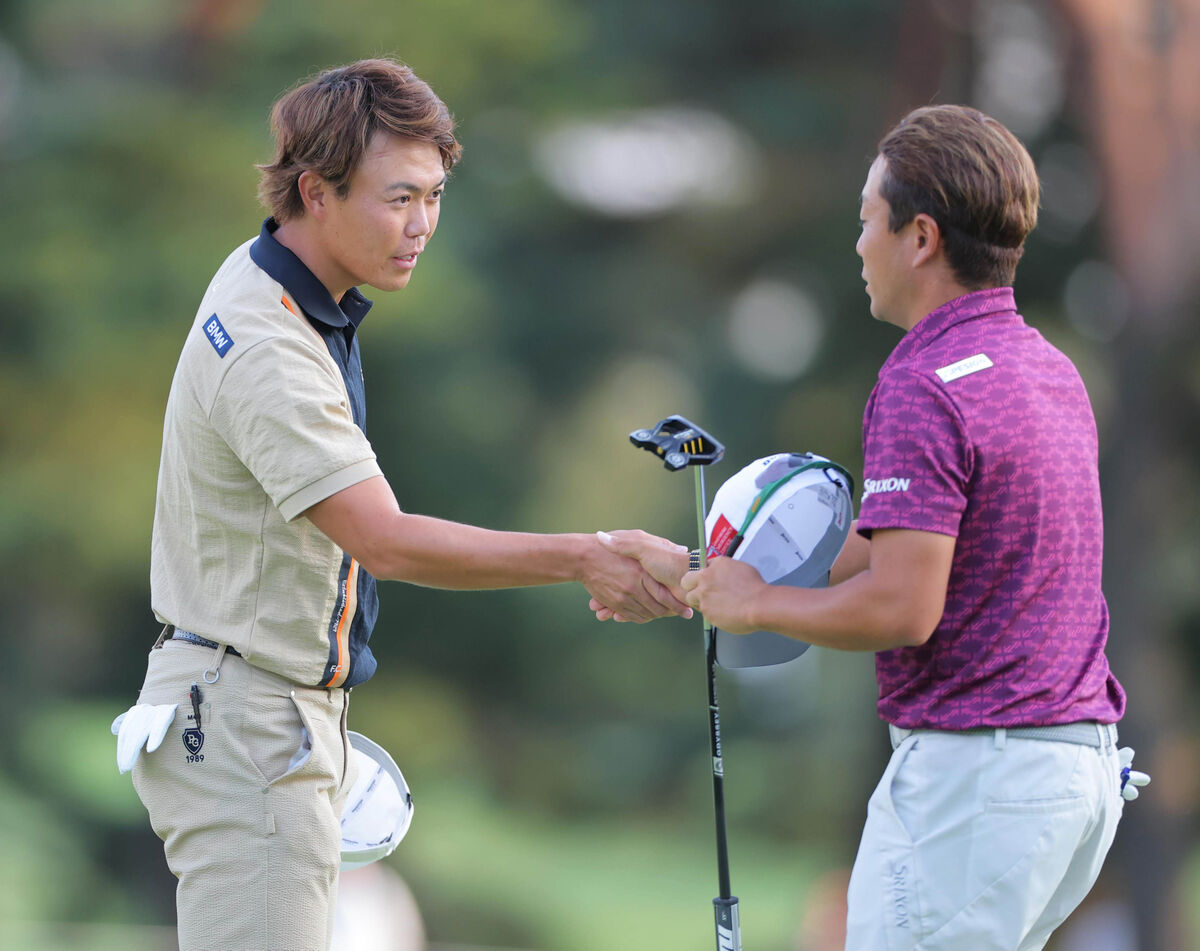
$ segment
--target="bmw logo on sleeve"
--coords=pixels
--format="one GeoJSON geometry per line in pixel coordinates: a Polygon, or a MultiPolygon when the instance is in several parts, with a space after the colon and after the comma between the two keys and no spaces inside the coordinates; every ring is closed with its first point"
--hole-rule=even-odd
{"type": "Polygon", "coordinates": [[[218,318],[217,314],[213,313],[209,319],[204,323],[204,333],[220,357],[223,358],[234,343],[233,339],[228,334],[218,318]]]}

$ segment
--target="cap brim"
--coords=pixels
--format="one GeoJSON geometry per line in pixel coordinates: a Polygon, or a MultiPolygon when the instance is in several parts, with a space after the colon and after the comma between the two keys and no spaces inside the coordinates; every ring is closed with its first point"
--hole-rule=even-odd
{"type": "Polygon", "coordinates": [[[716,629],[716,661],[722,668],[737,669],[778,665],[797,659],[809,648],[810,644],[768,631],[759,631],[744,635],[735,635],[716,629]]]}

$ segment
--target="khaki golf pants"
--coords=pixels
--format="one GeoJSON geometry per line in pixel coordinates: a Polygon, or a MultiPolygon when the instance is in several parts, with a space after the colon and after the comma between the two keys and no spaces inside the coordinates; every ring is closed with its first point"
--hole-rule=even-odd
{"type": "Polygon", "coordinates": [[[170,639],[152,651],[139,703],[179,705],[172,727],[154,753],[142,753],[132,772],[135,788],[165,849],[167,864],[177,878],[179,951],[326,951],[331,940],[340,858],[340,814],[354,775],[346,733],[347,694],[344,690],[300,687],[214,649],[170,639]],[[200,724],[196,724],[189,691],[193,683],[201,689],[200,724]]]}

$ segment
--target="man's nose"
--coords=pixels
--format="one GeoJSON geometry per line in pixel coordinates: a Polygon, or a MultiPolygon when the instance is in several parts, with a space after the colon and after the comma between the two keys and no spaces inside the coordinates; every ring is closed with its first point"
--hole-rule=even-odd
{"type": "Polygon", "coordinates": [[[405,235],[411,237],[417,237],[428,234],[430,230],[429,217],[428,211],[422,204],[418,204],[414,209],[405,227],[405,235]]]}

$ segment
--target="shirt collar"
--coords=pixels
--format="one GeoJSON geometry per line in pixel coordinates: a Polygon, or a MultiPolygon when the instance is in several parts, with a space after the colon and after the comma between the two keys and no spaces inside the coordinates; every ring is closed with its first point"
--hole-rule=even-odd
{"type": "Polygon", "coordinates": [[[929,346],[935,339],[952,327],[973,319],[1006,313],[1017,314],[1013,289],[1007,286],[986,289],[969,293],[949,301],[928,314],[906,333],[893,350],[881,369],[881,374],[886,370],[929,346]]]}
{"type": "Polygon", "coordinates": [[[373,303],[353,287],[336,303],[328,290],[293,252],[275,239],[274,233],[279,226],[273,217],[268,217],[264,222],[259,236],[250,247],[250,256],[255,263],[283,286],[310,319],[335,328],[343,328],[350,325],[356,330],[373,303]]]}

